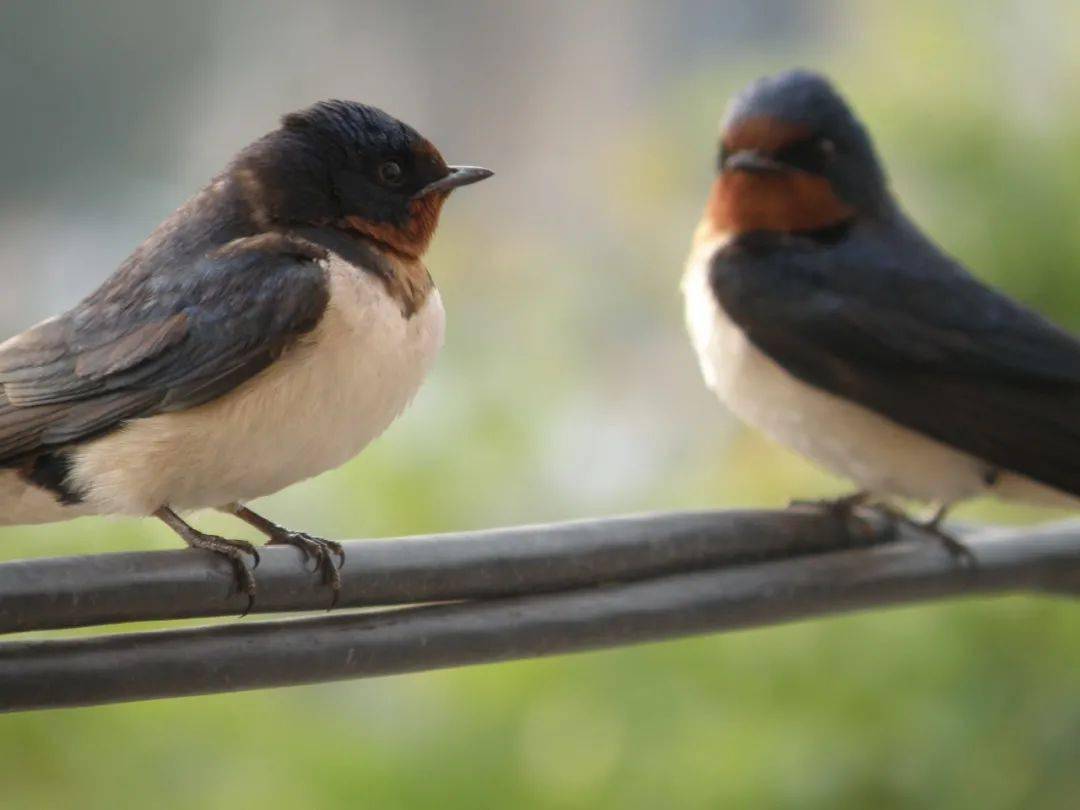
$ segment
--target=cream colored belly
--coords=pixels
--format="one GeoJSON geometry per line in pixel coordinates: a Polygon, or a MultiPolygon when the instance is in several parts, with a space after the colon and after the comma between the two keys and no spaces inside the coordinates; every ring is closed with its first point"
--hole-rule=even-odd
{"type": "Polygon", "coordinates": [[[77,512],[147,515],[165,503],[178,509],[213,507],[266,495],[345,463],[388,427],[413,398],[443,342],[444,314],[439,294],[434,288],[420,310],[406,320],[377,277],[335,260],[330,263],[331,297],[328,309],[318,327],[267,369],[231,393],[198,408],[136,420],[120,430],[84,446],[74,454],[72,484],[86,491],[86,505],[77,512]]]}
{"type": "Polygon", "coordinates": [[[944,504],[989,492],[1003,497],[1045,503],[1076,503],[1068,496],[1018,475],[1003,472],[991,486],[993,468],[980,460],[899,425],[867,409],[799,381],[756,348],[720,308],[708,284],[709,260],[718,244],[701,247],[691,257],[682,282],[687,324],[706,384],[739,418],[833,473],[852,480],[860,488],[882,495],[895,495],[944,504]]]}

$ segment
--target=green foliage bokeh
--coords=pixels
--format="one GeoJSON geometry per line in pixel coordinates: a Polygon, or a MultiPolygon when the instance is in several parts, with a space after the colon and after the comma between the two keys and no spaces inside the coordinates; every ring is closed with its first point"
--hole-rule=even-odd
{"type": "MultiPolygon", "coordinates": [[[[1074,330],[1080,323],[1080,68],[1068,52],[1014,53],[1007,47],[1010,27],[1024,22],[1016,3],[942,4],[919,1],[898,12],[887,3],[838,4],[840,25],[792,52],[725,53],[677,72],[662,94],[643,98],[624,139],[588,159],[610,195],[607,224],[586,243],[536,238],[529,223],[486,225],[479,204],[447,217],[430,260],[451,317],[447,352],[413,409],[363,456],[342,469],[267,500],[264,508],[280,521],[332,536],[387,536],[651,509],[784,503],[789,497],[836,493],[844,486],[731,422],[701,388],[681,327],[677,285],[694,218],[708,184],[716,122],[726,97],[753,76],[800,63],[824,69],[838,81],[870,127],[906,207],[938,241],[984,277],[1074,330]]],[[[1080,791],[1080,611],[1066,600],[1017,598],[919,607],[602,653],[370,681],[0,718],[0,807],[17,808],[527,807],[1074,808],[1080,791]]],[[[86,520],[70,524],[0,531],[2,558],[176,545],[166,530],[149,522],[86,520]]],[[[1019,522],[1047,516],[1033,510],[979,503],[962,511],[967,518],[1019,522]]],[[[1076,31],[1077,14],[1062,2],[1031,14],[1076,31]]],[[[236,533],[226,518],[209,517],[204,526],[236,533]]]]}

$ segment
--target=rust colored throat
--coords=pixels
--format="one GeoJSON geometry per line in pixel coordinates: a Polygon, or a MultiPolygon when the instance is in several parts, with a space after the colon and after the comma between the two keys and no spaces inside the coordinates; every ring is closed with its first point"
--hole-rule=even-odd
{"type": "Polygon", "coordinates": [[[736,235],[753,231],[793,232],[812,231],[835,226],[855,216],[855,210],[837,197],[827,179],[799,170],[770,173],[754,173],[742,171],[724,172],[715,182],[707,205],[703,224],[716,234],[736,235]]]}

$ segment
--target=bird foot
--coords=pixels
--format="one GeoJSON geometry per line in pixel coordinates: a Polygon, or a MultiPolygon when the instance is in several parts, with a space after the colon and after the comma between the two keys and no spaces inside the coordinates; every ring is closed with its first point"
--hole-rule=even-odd
{"type": "Polygon", "coordinates": [[[208,550],[221,555],[228,559],[233,568],[238,592],[246,595],[248,600],[247,604],[240,616],[246,616],[253,607],[256,590],[256,583],[251,569],[257,568],[260,560],[259,554],[255,546],[246,541],[229,539],[215,535],[206,534],[193,529],[190,534],[183,537],[190,547],[208,550]],[[252,559],[252,566],[250,570],[245,562],[245,555],[250,555],[252,559]]]}
{"type": "Polygon", "coordinates": [[[914,519],[902,510],[890,504],[880,503],[870,506],[873,510],[892,524],[894,530],[903,524],[922,533],[931,535],[960,567],[971,569],[977,568],[978,561],[971,549],[960,540],[945,530],[942,525],[947,509],[943,506],[928,520],[922,521],[914,519]]]}
{"type": "Polygon", "coordinates": [[[943,529],[937,520],[932,520],[921,523],[912,520],[913,525],[936,538],[944,549],[961,568],[972,569],[979,567],[977,558],[970,548],[960,540],[943,529]]]}
{"type": "Polygon", "coordinates": [[[340,543],[316,537],[303,532],[298,532],[279,528],[271,533],[268,545],[290,545],[300,550],[305,563],[312,558],[315,563],[313,570],[321,574],[322,580],[333,592],[328,610],[336,606],[341,588],[341,579],[339,571],[344,564],[345,558],[344,550],[340,543]],[[335,556],[337,560],[336,566],[334,562],[335,556]]]}
{"type": "Polygon", "coordinates": [[[240,617],[246,616],[253,607],[256,590],[256,585],[252,570],[259,566],[260,558],[257,548],[247,541],[230,539],[201,532],[189,525],[169,507],[163,506],[153,513],[180,536],[189,547],[208,550],[225,557],[232,566],[238,592],[247,595],[247,604],[240,617]],[[250,555],[252,562],[251,570],[245,563],[245,555],[250,555]]]}

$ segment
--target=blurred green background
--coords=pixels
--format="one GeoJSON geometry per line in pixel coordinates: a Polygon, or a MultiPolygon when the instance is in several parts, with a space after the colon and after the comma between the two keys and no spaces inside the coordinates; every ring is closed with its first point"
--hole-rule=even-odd
{"type": "MultiPolygon", "coordinates": [[[[380,105],[430,135],[451,161],[490,165],[498,177],[453,199],[429,259],[449,313],[447,350],[413,408],[364,455],[344,468],[268,499],[262,508],[275,519],[333,537],[376,537],[657,509],[782,504],[792,497],[839,493],[844,485],[736,425],[703,388],[684,334],[677,286],[688,241],[711,177],[717,121],[730,94],[759,74],[802,64],[829,72],[867,121],[909,211],[941,243],[986,278],[1073,329],[1080,329],[1080,11],[1074,2],[707,2],[366,2],[162,3],[121,0],[83,4],[7,0],[0,8],[0,321],[5,337],[74,302],[93,288],[169,212],[282,113],[323,97],[344,96],[380,105]]],[[[529,807],[1076,808],[1080,799],[1080,608],[1061,599],[1012,598],[913,608],[596,654],[360,682],[0,718],[0,804],[5,808],[529,807]]],[[[152,521],[83,520],[64,525],[0,530],[0,558],[174,547],[177,541],[152,521]]],[[[1016,522],[1052,517],[1036,511],[977,503],[959,513],[969,519],[1016,522]]],[[[239,535],[239,526],[212,515],[199,525],[239,535]]]]}

